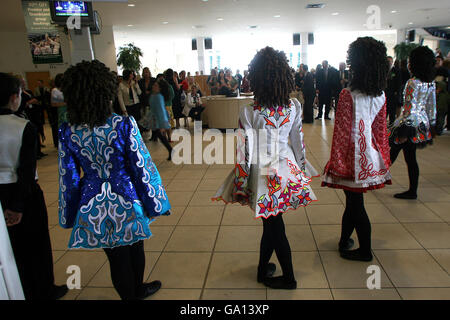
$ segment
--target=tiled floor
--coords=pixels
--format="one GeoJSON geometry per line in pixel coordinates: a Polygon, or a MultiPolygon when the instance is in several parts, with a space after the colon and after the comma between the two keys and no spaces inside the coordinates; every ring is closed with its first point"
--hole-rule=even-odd
{"type": "MultiPolygon", "coordinates": [[[[450,133],[444,133],[434,145],[418,152],[420,171],[419,199],[415,201],[398,200],[391,196],[408,185],[407,169],[401,156],[392,168],[393,186],[365,194],[366,208],[372,222],[372,237],[374,260],[370,263],[354,262],[341,259],[336,249],[339,236],[344,197],[342,191],[320,188],[320,180],[314,180],[312,184],[319,201],[310,206],[285,214],[286,230],[291,245],[298,290],[271,290],[256,282],[259,242],[262,230],[260,221],[254,219],[249,208],[209,201],[233,165],[175,165],[166,161],[166,151],[160,143],[148,143],[148,147],[166,186],[173,209],[172,216],[160,218],[151,225],[153,236],[145,241],[146,261],[145,279],[162,281],[164,287],[150,299],[382,299],[450,299],[450,133]],[[368,268],[371,264],[379,266],[381,273],[381,290],[367,290],[368,268]]],[[[91,251],[83,250],[67,251],[70,232],[58,226],[57,209],[58,187],[56,149],[48,147],[44,151],[50,155],[38,163],[41,187],[44,191],[47,204],[57,283],[65,283],[68,276],[67,267],[74,264],[80,266],[82,274],[82,290],[72,290],[64,299],[119,299],[112,286],[107,258],[101,250],[91,251]]],[[[328,160],[334,122],[317,122],[304,125],[307,159],[321,171],[328,160]]],[[[278,266],[276,275],[281,274],[275,254],[272,259],[278,266]]]]}

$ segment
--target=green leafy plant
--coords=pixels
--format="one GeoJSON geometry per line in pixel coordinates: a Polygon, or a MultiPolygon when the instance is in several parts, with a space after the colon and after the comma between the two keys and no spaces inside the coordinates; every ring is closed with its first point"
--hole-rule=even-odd
{"type": "Polygon", "coordinates": [[[142,50],[134,45],[132,42],[127,45],[119,48],[119,52],[117,55],[117,65],[123,69],[128,69],[137,72],[142,68],[142,64],[140,59],[143,55],[142,50]]]}
{"type": "Polygon", "coordinates": [[[402,42],[394,47],[394,51],[397,59],[400,60],[407,60],[411,52],[411,51],[420,46],[419,44],[415,43],[410,43],[402,42]]]}

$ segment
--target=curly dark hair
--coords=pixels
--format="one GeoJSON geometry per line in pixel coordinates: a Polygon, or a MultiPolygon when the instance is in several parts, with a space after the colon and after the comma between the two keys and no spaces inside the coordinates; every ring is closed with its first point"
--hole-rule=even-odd
{"type": "Polygon", "coordinates": [[[160,79],[156,82],[159,86],[160,90],[160,92],[163,96],[165,101],[168,101],[170,97],[169,85],[171,85],[164,79],[160,79]]]}
{"type": "Polygon", "coordinates": [[[412,76],[417,78],[423,82],[432,82],[435,77],[435,68],[436,60],[433,51],[426,46],[420,46],[411,51],[409,57],[409,61],[410,69],[412,76]]]}
{"type": "Polygon", "coordinates": [[[257,53],[249,65],[249,74],[248,78],[250,82],[251,90],[254,92],[255,100],[260,104],[268,107],[289,104],[289,95],[294,89],[294,80],[286,57],[284,52],[275,50],[271,47],[266,47],[257,52],[257,53]]]}
{"type": "Polygon", "coordinates": [[[84,61],[69,68],[64,74],[62,89],[67,105],[67,112],[69,123],[73,125],[88,125],[91,129],[95,127],[104,125],[112,113],[112,102],[117,94],[118,86],[117,77],[104,64],[97,60],[90,61],[92,62],[84,61]]]}
{"type": "Polygon", "coordinates": [[[21,88],[21,83],[19,79],[9,74],[4,73],[0,73],[0,108],[5,107],[7,107],[10,101],[11,96],[17,94],[17,96],[20,92],[21,88]]]}
{"type": "Polygon", "coordinates": [[[353,90],[358,90],[370,96],[380,96],[385,88],[387,87],[387,78],[389,69],[389,65],[387,57],[387,50],[384,43],[371,37],[359,37],[357,40],[350,44],[348,51],[347,63],[350,67],[350,70],[352,74],[352,79],[350,83],[350,88],[353,90]]]}
{"type": "Polygon", "coordinates": [[[63,82],[64,74],[60,73],[58,74],[57,74],[54,80],[54,86],[57,88],[61,88],[63,82]]]}

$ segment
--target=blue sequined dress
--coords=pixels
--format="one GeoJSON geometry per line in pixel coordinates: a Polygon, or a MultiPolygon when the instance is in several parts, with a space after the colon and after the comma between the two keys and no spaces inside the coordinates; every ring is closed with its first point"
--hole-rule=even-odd
{"type": "Polygon", "coordinates": [[[134,118],[112,114],[105,125],[91,129],[87,126],[70,126],[65,122],[59,130],[59,223],[64,228],[73,228],[69,243],[69,248],[110,248],[120,246],[129,245],[152,236],[149,226],[153,218],[168,212],[171,207],[159,174],[143,141],[134,118]],[[81,178],[81,169],[84,174],[81,178]]]}

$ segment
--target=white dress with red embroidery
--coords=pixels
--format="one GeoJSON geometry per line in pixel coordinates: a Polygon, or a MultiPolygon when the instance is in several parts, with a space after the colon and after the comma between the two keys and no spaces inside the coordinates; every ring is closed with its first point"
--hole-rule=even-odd
{"type": "Polygon", "coordinates": [[[303,142],[302,115],[301,105],[296,99],[292,99],[289,106],[264,107],[255,103],[242,109],[239,121],[240,128],[244,130],[238,133],[237,164],[212,199],[232,203],[238,202],[249,206],[253,209],[256,218],[262,217],[267,218],[308,204],[316,198],[309,185],[311,178],[307,174],[318,175],[315,170],[305,159],[305,147],[303,142]],[[267,155],[266,160],[261,154],[267,155]]]}
{"type": "Polygon", "coordinates": [[[331,154],[330,158],[324,170],[322,186],[343,189],[355,192],[363,192],[370,190],[382,188],[387,184],[391,184],[391,176],[389,171],[390,163],[390,152],[386,121],[386,101],[384,93],[377,97],[369,96],[358,91],[351,91],[344,89],[340,94],[338,107],[336,112],[331,154]]]}

